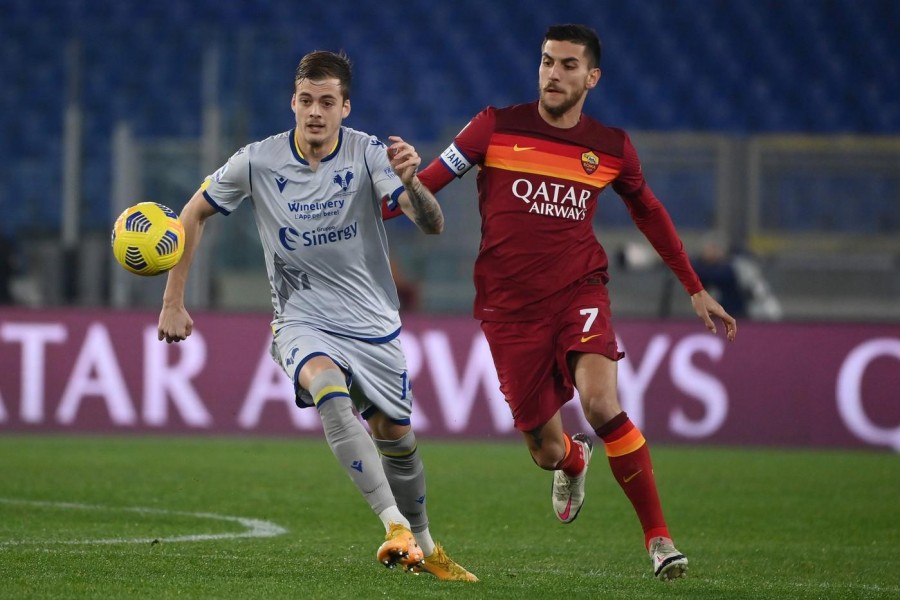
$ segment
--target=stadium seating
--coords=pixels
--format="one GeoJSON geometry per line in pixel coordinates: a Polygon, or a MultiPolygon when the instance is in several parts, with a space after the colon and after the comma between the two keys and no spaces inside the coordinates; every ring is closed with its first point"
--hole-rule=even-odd
{"type": "Polygon", "coordinates": [[[900,130],[900,36],[896,35],[900,4],[892,0],[809,2],[805,0],[700,0],[625,2],[574,0],[524,6],[515,2],[409,0],[403,3],[325,2],[312,9],[294,0],[172,0],[168,3],[63,1],[48,5],[27,0],[6,0],[0,30],[4,85],[0,87],[0,199],[5,215],[0,231],[55,231],[59,225],[57,198],[61,198],[61,143],[70,63],[70,40],[81,40],[81,99],[85,118],[83,195],[87,203],[84,227],[107,226],[111,161],[110,138],[116,121],[128,120],[140,138],[190,138],[200,135],[204,47],[218,43],[221,79],[214,94],[222,109],[230,146],[289,128],[293,122],[287,106],[292,73],[298,57],[312,48],[345,49],[357,65],[351,125],[383,136],[397,132],[410,139],[431,142],[445,138],[485,104],[499,105],[534,98],[538,43],[548,23],[577,20],[594,24],[604,41],[603,84],[591,98],[591,111],[609,122],[639,130],[728,132],[738,134],[774,132],[897,134],[900,130]],[[37,207],[21,205],[35,199],[37,207]]]}

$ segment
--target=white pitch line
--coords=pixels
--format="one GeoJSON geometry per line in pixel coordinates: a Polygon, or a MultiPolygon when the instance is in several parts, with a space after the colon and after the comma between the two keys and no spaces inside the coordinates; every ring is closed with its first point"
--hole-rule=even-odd
{"type": "Polygon", "coordinates": [[[0,547],[30,544],[55,544],[76,545],[99,544],[150,544],[156,542],[192,542],[224,539],[273,537],[287,533],[286,529],[268,521],[203,512],[191,512],[142,507],[115,507],[74,503],[0,498],[0,504],[11,504],[35,506],[44,508],[128,512],[143,514],[161,514],[192,517],[202,519],[224,521],[237,523],[246,528],[245,532],[200,534],[166,537],[140,538],[116,538],[77,540],[24,540],[0,541],[0,547]]]}

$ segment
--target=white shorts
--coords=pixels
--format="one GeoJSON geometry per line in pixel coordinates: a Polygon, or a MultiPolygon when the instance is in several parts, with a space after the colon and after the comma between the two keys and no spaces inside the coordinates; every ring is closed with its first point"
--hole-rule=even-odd
{"type": "Polygon", "coordinates": [[[296,404],[302,408],[314,406],[310,393],[299,385],[300,368],[311,358],[321,355],[327,356],[343,370],[347,378],[354,404],[359,413],[366,419],[377,408],[390,419],[401,424],[409,424],[412,406],[412,392],[405,358],[398,337],[384,343],[373,343],[327,333],[304,325],[281,325],[274,336],[271,353],[294,383],[296,404]]]}

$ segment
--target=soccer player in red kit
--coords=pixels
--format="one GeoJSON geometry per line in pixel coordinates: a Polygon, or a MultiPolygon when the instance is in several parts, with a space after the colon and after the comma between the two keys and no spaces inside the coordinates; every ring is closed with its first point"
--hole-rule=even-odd
{"type": "Polygon", "coordinates": [[[585,417],[603,443],[613,475],[632,504],[642,527],[656,577],[665,581],[683,576],[688,559],[675,548],[664,518],[646,440],[621,407],[617,398],[617,362],[621,357],[612,326],[608,292],[607,255],[595,236],[592,223],[600,193],[609,185],[623,199],[634,222],[685,287],[695,311],[711,332],[716,333],[714,318],[722,321],[728,341],[735,339],[737,322],[703,289],[668,214],[645,182],[635,149],[625,131],[606,126],[581,112],[587,94],[600,80],[600,41],[595,31],[583,25],[552,25],[544,37],[539,72],[539,100],[503,108],[488,107],[474,117],[442,154],[418,175],[433,193],[477,165],[478,202],[482,221],[482,239],[474,270],[476,293],[474,311],[489,343],[503,394],[511,409],[516,428],[522,432],[535,464],[554,473],[551,498],[556,516],[564,523],[573,522],[583,504],[586,472],[592,452],[593,441],[587,434],[568,435],[563,429],[559,410],[578,390],[585,417]]]}

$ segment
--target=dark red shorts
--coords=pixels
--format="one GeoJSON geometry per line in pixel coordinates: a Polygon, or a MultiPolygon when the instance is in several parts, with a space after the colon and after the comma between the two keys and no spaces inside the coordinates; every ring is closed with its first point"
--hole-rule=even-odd
{"type": "Polygon", "coordinates": [[[585,279],[565,294],[559,312],[538,320],[514,322],[482,321],[481,325],[490,347],[502,392],[512,412],[515,427],[521,431],[530,431],[546,423],[574,394],[574,381],[568,365],[568,355],[573,352],[600,354],[616,361],[625,355],[619,351],[612,326],[608,292],[605,286],[595,275],[585,279]]]}

